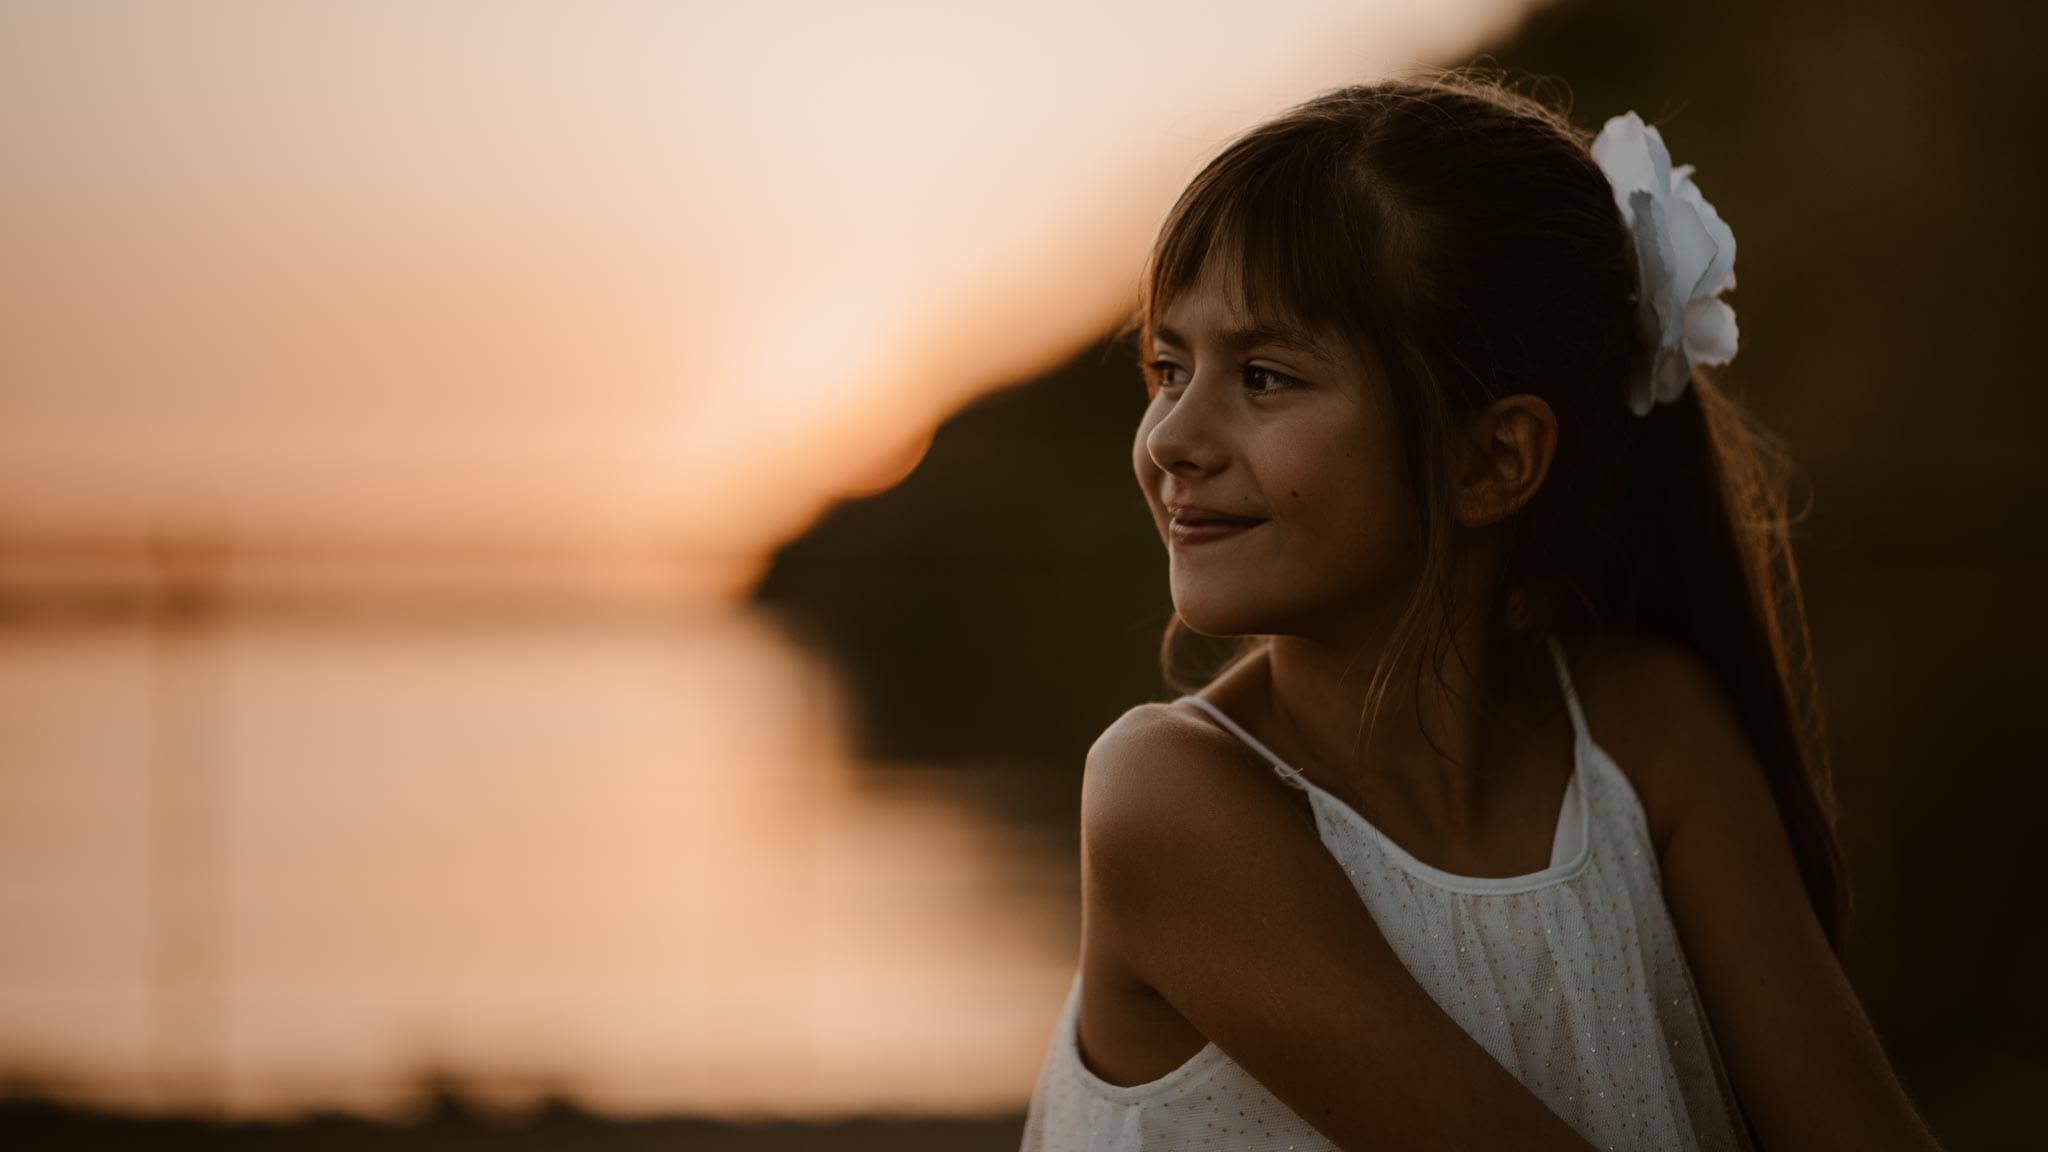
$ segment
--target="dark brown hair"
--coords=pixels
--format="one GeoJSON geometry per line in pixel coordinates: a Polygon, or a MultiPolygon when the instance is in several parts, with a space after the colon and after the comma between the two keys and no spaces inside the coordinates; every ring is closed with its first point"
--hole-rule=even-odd
{"type": "MultiPolygon", "coordinates": [[[[1399,659],[1433,617],[1440,625],[1427,641],[1440,680],[1452,609],[1450,579],[1466,535],[1450,520],[1450,448],[1464,420],[1503,395],[1534,393],[1552,407],[1559,445],[1542,490],[1514,515],[1489,612],[1489,630],[1523,658],[1557,631],[1606,626],[1665,636],[1698,654],[1725,685],[1770,783],[1818,920],[1839,954],[1852,911],[1838,840],[1827,742],[1786,508],[1791,459],[1775,436],[1697,368],[1682,396],[1637,418],[1626,405],[1628,381],[1647,373],[1650,353],[1635,323],[1635,255],[1609,182],[1590,154],[1591,136],[1551,102],[1514,91],[1503,78],[1464,68],[1348,86],[1321,93],[1235,138],[1194,177],[1168,214],[1141,279],[1139,307],[1119,337],[1139,333],[1147,356],[1156,317],[1197,279],[1211,250],[1235,254],[1250,319],[1338,335],[1389,387],[1420,552],[1414,592],[1389,638],[1368,690],[1368,715],[1377,715],[1399,659]]],[[[1178,691],[1196,690],[1175,671],[1176,638],[1189,632],[1175,613],[1161,645],[1162,672],[1178,691]]],[[[1260,649],[1265,638],[1235,637],[1232,664],[1260,649]]]]}

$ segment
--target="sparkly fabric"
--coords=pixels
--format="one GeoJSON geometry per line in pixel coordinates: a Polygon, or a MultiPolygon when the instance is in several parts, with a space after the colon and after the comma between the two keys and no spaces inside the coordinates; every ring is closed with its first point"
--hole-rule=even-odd
{"type": "MultiPolygon", "coordinates": [[[[1372,916],[1413,978],[1499,1062],[1599,1149],[1748,1149],[1751,1145],[1664,903],[1646,818],[1631,784],[1588,732],[1561,647],[1553,637],[1550,646],[1576,730],[1574,773],[1566,793],[1548,868],[1518,877],[1462,878],[1416,860],[1341,801],[1289,766],[1206,699],[1183,695],[1267,759],[1284,779],[1309,793],[1320,838],[1345,867],[1372,916]]],[[[1169,1149],[1334,1150],[1335,1144],[1266,1090],[1213,1042],[1170,1073],[1143,1084],[1119,1087],[1101,1079],[1081,1062],[1075,1037],[1082,976],[1077,969],[1027,1111],[1022,1152],[1132,1152],[1169,1149]]]]}

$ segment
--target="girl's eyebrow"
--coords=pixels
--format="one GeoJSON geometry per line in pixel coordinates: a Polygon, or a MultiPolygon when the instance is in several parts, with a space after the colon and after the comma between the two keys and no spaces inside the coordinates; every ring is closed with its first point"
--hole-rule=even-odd
{"type": "MultiPolygon", "coordinates": [[[[1217,333],[1218,340],[1226,347],[1239,352],[1258,347],[1272,347],[1294,351],[1327,360],[1327,353],[1315,342],[1293,329],[1259,325],[1223,329],[1217,333]]],[[[1161,326],[1154,331],[1154,342],[1169,344],[1179,348],[1186,348],[1190,346],[1185,337],[1171,327],[1161,326]]]]}

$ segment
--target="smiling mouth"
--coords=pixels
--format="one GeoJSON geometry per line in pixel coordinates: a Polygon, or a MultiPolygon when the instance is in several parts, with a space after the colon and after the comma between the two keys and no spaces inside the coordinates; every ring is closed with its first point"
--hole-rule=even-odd
{"type": "Polygon", "coordinates": [[[1213,520],[1185,521],[1175,518],[1170,520],[1169,533],[1172,542],[1177,545],[1191,545],[1236,537],[1267,522],[1263,520],[1213,520]]]}

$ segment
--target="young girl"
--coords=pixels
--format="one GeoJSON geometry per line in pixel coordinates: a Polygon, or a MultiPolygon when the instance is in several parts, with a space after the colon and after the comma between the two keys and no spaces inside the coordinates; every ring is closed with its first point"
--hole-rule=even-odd
{"type": "Polygon", "coordinates": [[[1775,444],[1696,367],[1733,357],[1733,234],[1633,112],[1589,140],[1560,111],[1465,71],[1332,90],[1254,129],[1209,162],[1172,209],[1150,259],[1136,318],[1150,402],[1134,439],[1134,472],[1168,548],[1176,625],[1239,642],[1236,658],[1196,692],[1130,709],[1089,748],[1082,794],[1083,955],[1026,1117],[1026,1151],[1171,1149],[1622,1148],[1933,1148],[1837,963],[1850,909],[1775,444]]]}

